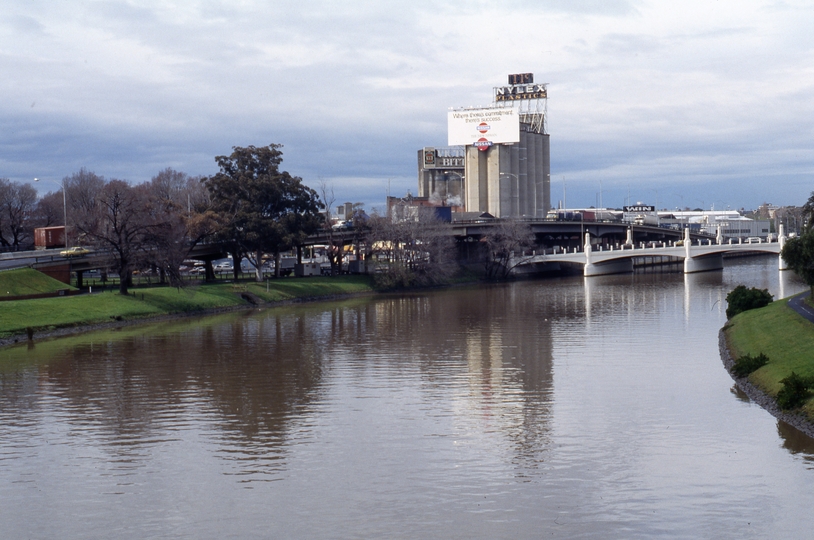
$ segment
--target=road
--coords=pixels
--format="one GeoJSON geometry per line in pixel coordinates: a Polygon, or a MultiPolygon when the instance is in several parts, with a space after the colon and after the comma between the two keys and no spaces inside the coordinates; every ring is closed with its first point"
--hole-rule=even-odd
{"type": "Polygon", "coordinates": [[[810,307],[804,300],[810,295],[810,291],[796,295],[789,300],[788,305],[804,318],[813,323],[814,323],[814,308],[810,307]]]}

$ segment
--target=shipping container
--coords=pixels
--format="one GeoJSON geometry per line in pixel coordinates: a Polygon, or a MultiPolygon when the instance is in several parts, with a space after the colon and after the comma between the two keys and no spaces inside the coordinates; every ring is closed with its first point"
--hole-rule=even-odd
{"type": "Polygon", "coordinates": [[[67,247],[65,243],[65,226],[60,226],[56,227],[35,228],[35,249],[41,249],[67,247]]]}

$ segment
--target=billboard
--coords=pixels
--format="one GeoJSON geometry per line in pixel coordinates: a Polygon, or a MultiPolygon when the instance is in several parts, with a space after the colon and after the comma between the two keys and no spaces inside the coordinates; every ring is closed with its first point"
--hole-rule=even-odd
{"type": "Polygon", "coordinates": [[[480,109],[467,109],[448,112],[448,145],[473,145],[484,151],[493,144],[519,142],[519,114],[512,108],[484,108],[480,109]]]}

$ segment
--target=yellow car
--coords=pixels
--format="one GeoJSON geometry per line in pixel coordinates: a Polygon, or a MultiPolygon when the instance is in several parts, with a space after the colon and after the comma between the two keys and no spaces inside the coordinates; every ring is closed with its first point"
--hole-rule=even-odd
{"type": "Polygon", "coordinates": [[[62,251],[60,253],[61,256],[70,258],[73,257],[78,257],[83,256],[89,253],[90,251],[83,247],[76,246],[62,251]]]}

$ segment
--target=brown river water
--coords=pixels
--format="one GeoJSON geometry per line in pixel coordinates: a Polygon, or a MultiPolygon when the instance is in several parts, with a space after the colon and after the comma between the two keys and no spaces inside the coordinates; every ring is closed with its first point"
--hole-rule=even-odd
{"type": "Polygon", "coordinates": [[[776,257],[729,261],[723,271],[691,275],[654,273],[588,278],[559,278],[284,307],[140,326],[39,342],[0,350],[0,539],[219,538],[811,538],[814,526],[814,441],[777,420],[736,390],[720,359],[716,335],[725,321],[726,293],[739,284],[767,288],[778,298],[806,289],[791,273],[778,273],[776,257]]]}

